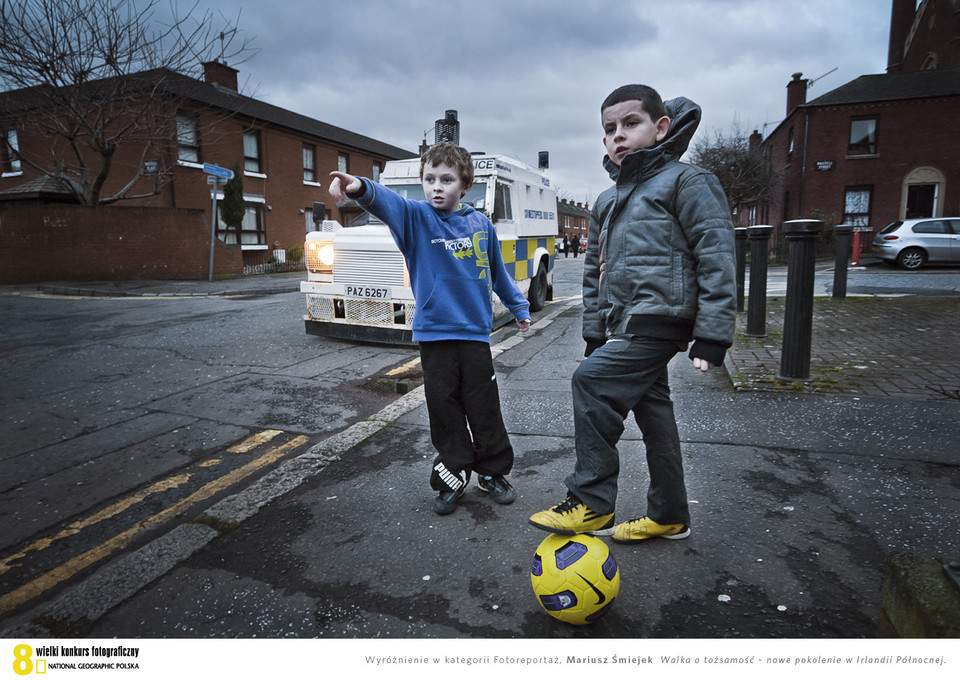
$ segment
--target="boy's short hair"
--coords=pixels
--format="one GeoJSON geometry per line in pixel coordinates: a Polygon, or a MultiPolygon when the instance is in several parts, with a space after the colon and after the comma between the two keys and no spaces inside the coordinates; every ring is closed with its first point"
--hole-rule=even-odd
{"type": "Polygon", "coordinates": [[[436,166],[442,164],[448,165],[458,173],[465,189],[471,186],[474,180],[474,166],[472,157],[466,149],[450,142],[440,142],[430,147],[422,154],[420,166],[420,177],[422,181],[425,165],[431,165],[436,166]]]}
{"type": "Polygon", "coordinates": [[[601,115],[607,108],[626,101],[641,101],[644,110],[654,122],[666,115],[662,99],[656,90],[646,85],[638,84],[630,84],[619,87],[606,98],[601,106],[601,115]]]}

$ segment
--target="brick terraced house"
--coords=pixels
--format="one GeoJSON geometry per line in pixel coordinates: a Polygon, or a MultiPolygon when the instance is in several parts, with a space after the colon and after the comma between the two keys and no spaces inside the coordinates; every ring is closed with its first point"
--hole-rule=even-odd
{"type": "MultiPolygon", "coordinates": [[[[314,205],[324,203],[325,217],[347,223],[354,215],[348,206],[338,207],[327,192],[329,171],[338,169],[376,178],[386,161],[417,156],[416,151],[408,151],[238,93],[238,71],[217,61],[204,64],[204,81],[165,70],[137,74],[141,82],[156,82],[154,98],[176,102],[175,125],[169,125],[164,143],[118,148],[111,163],[122,172],[112,173],[103,189],[104,196],[120,190],[140,166],[144,170],[128,193],[144,197],[117,203],[125,208],[160,208],[202,211],[209,221],[214,197],[203,166],[209,164],[242,172],[245,215],[239,233],[218,221],[219,241],[242,249],[244,264],[262,261],[275,251],[303,245],[305,232],[314,229],[314,205]]],[[[27,160],[48,158],[56,151],[65,156],[61,141],[45,138],[23,120],[40,99],[31,89],[0,93],[0,128],[6,143],[0,143],[0,209],[24,202],[47,205],[76,201],[58,180],[35,169],[27,160]]],[[[162,250],[155,253],[156,258],[166,257],[162,250]]]]}
{"type": "MultiPolygon", "coordinates": [[[[769,204],[744,208],[740,216],[742,225],[777,224],[790,219],[818,217],[830,223],[848,223],[874,233],[893,221],[912,217],[960,215],[960,99],[960,4],[954,0],[893,0],[887,73],[862,76],[807,102],[808,81],[797,72],[787,86],[786,118],[761,142],[781,180],[778,192],[769,204]]],[[[860,237],[861,250],[869,246],[873,234],[860,237]]]]}

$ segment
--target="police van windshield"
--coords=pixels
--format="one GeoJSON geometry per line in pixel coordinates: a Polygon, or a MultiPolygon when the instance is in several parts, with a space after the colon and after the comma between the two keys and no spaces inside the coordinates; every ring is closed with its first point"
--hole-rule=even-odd
{"type": "MultiPolygon", "coordinates": [[[[461,202],[470,204],[475,209],[483,212],[486,208],[485,202],[486,192],[486,186],[484,182],[476,182],[463,198],[461,202]]],[[[390,184],[389,188],[405,198],[412,200],[424,200],[422,184],[390,184]]]]}
{"type": "MultiPolygon", "coordinates": [[[[483,212],[486,207],[486,186],[484,182],[479,182],[474,184],[460,202],[472,205],[475,210],[483,212]]],[[[422,184],[389,184],[389,188],[404,198],[411,200],[424,200],[422,184]]],[[[381,220],[363,211],[359,216],[349,222],[348,227],[382,224],[381,220]]]]}

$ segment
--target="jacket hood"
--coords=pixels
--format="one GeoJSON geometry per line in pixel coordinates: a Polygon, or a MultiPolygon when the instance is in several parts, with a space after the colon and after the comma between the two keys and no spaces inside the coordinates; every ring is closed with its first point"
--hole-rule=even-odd
{"type": "Polygon", "coordinates": [[[625,156],[619,167],[607,156],[603,156],[603,164],[613,181],[617,182],[622,174],[633,176],[642,176],[647,169],[659,167],[669,161],[678,160],[687,150],[701,120],[701,108],[689,99],[681,97],[664,102],[665,114],[671,121],[667,134],[663,140],[653,147],[644,149],[637,149],[625,156]]]}

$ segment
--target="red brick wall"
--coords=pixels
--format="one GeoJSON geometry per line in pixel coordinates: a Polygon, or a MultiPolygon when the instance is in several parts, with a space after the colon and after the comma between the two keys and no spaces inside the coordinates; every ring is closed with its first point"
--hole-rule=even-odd
{"type": "MultiPolygon", "coordinates": [[[[907,25],[903,36],[906,49],[903,58],[903,64],[893,70],[907,72],[931,68],[931,62],[938,69],[960,68],[960,22],[958,18],[960,11],[955,0],[928,0],[916,24],[916,30],[911,34],[910,29],[911,25],[907,25]]],[[[912,0],[905,0],[906,9],[908,13],[915,5],[912,0]]]]}
{"type": "MultiPolygon", "coordinates": [[[[338,152],[348,153],[350,173],[371,177],[374,163],[382,165],[383,161],[363,152],[337,146],[282,127],[256,124],[261,136],[261,176],[244,174],[244,193],[263,201],[261,207],[266,236],[266,249],[247,251],[251,258],[267,257],[277,243],[281,249],[304,245],[306,233],[305,211],[312,208],[313,202],[324,202],[331,218],[345,222],[360,211],[344,214],[329,194],[330,172],[337,169],[338,152]],[[316,184],[307,184],[303,182],[302,146],[305,141],[316,146],[316,184]]],[[[145,157],[173,170],[173,181],[165,186],[159,195],[121,202],[116,205],[126,207],[181,208],[203,211],[209,221],[211,212],[211,188],[200,164],[186,165],[176,163],[177,145],[172,129],[167,147],[152,149],[145,157]]],[[[252,123],[240,115],[228,117],[216,112],[196,110],[200,133],[200,163],[207,162],[230,169],[243,166],[243,132],[252,123]]],[[[52,154],[63,159],[72,153],[61,142],[40,136],[33,130],[22,126],[18,129],[20,153],[42,164],[52,154]]],[[[135,173],[141,161],[141,149],[137,146],[125,146],[118,149],[112,161],[114,170],[105,184],[102,196],[111,196],[125,185],[135,173]]],[[[24,163],[22,175],[0,177],[0,190],[11,189],[39,175],[28,163],[24,163]]],[[[152,176],[147,176],[131,189],[130,195],[141,195],[152,191],[152,176]]],[[[91,154],[88,159],[93,167],[98,167],[99,160],[91,154]]]]}
{"type": "MultiPolygon", "coordinates": [[[[209,277],[210,230],[199,210],[107,207],[87,208],[75,206],[33,204],[17,205],[0,205],[0,285],[49,281],[136,280],[159,279],[205,279],[209,277]]],[[[217,241],[214,260],[214,277],[236,274],[242,272],[243,260],[240,247],[225,245],[217,241]]]]}
{"type": "Polygon", "coordinates": [[[876,230],[901,217],[903,183],[906,176],[918,166],[933,166],[945,175],[945,186],[941,186],[944,216],[960,214],[960,157],[955,152],[955,123],[960,107],[960,97],[945,97],[940,99],[911,100],[807,109],[795,114],[763,143],[771,151],[771,159],[775,169],[784,173],[780,187],[770,206],[769,223],[778,224],[784,220],[810,217],[814,210],[826,218],[843,219],[844,194],[846,187],[863,186],[873,187],[869,226],[876,230]],[[876,117],[878,124],[878,155],[872,158],[847,158],[847,149],[851,119],[858,116],[876,117]],[[808,122],[809,136],[806,152],[806,180],[801,182],[804,159],[804,133],[808,122]],[[790,129],[794,131],[794,152],[789,158],[786,152],[790,129]],[[833,161],[832,170],[817,170],[817,161],[833,161]]]}

